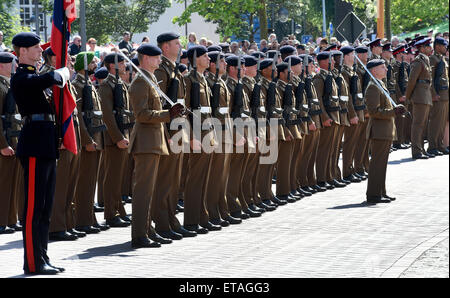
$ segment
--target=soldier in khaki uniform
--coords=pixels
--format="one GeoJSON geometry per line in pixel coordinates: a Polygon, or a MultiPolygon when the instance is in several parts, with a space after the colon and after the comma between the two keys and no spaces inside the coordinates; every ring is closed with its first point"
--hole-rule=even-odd
{"type": "Polygon", "coordinates": [[[320,131],[322,127],[322,124],[320,116],[322,112],[315,88],[312,82],[313,78],[314,65],[314,61],[313,57],[305,54],[300,56],[303,62],[303,67],[306,99],[308,106],[308,115],[312,121],[308,126],[308,133],[304,138],[303,152],[302,152],[304,163],[298,169],[298,180],[303,190],[311,193],[327,191],[323,188],[317,185],[316,173],[315,172],[315,167],[320,136],[320,131]]]}
{"type": "Polygon", "coordinates": [[[432,80],[431,73],[432,71],[429,58],[433,50],[430,44],[432,39],[427,38],[419,41],[414,45],[419,49],[419,54],[411,64],[411,69],[406,94],[406,99],[412,101],[412,115],[413,121],[411,130],[412,154],[412,159],[427,159],[430,157],[434,157],[434,155],[427,153],[424,149],[424,140],[423,138],[429,114],[432,104],[432,80]]]}
{"type": "MultiPolygon", "coordinates": [[[[394,119],[396,114],[404,112],[404,108],[401,104],[395,110],[391,103],[381,89],[371,80],[367,88],[365,96],[370,117],[366,134],[367,138],[370,140],[371,156],[366,196],[368,204],[385,203],[389,203],[395,199],[387,195],[385,186],[386,174],[389,152],[393,139],[395,139],[395,126],[394,119]]],[[[381,87],[388,91],[382,80],[387,75],[387,69],[382,59],[373,59],[366,66],[378,82],[381,87]]]]}
{"type": "MultiPolygon", "coordinates": [[[[368,114],[367,107],[363,108],[364,116],[363,123],[359,124],[361,125],[360,133],[358,139],[358,146],[356,147],[355,154],[354,166],[355,170],[354,176],[363,180],[366,180],[368,175],[369,157],[369,143],[366,137],[366,133],[368,121],[368,114]]],[[[361,85],[362,96],[364,97],[366,89],[370,80],[370,76],[360,64],[358,61],[358,65],[356,71],[358,75],[359,81],[361,85]]],[[[363,46],[355,48],[356,54],[363,64],[367,65],[368,59],[368,48],[363,46]]]]}
{"type": "MultiPolygon", "coordinates": [[[[160,155],[158,176],[156,182],[157,187],[152,201],[152,218],[155,223],[155,229],[160,236],[174,240],[182,239],[182,237],[191,237],[196,235],[195,233],[187,230],[182,227],[176,216],[177,205],[182,171],[183,161],[186,155],[181,152],[174,152],[169,149],[169,155],[160,155]]],[[[162,61],[159,67],[154,74],[162,91],[170,97],[173,102],[179,101],[184,105],[185,93],[185,85],[183,75],[176,69],[177,65],[176,63],[181,45],[179,41],[179,35],[174,33],[163,33],[157,37],[158,45],[162,52],[162,61]]],[[[188,145],[188,137],[184,130],[180,129],[170,130],[170,123],[166,123],[167,129],[169,136],[169,146],[173,135],[181,135],[181,139],[174,145],[181,146],[188,145]]],[[[170,104],[166,101],[162,109],[170,109],[170,104]]]]}
{"type": "Polygon", "coordinates": [[[230,111],[231,95],[227,87],[225,82],[221,79],[221,75],[225,74],[227,65],[224,59],[224,55],[218,51],[209,51],[208,55],[210,59],[210,65],[206,77],[209,86],[212,91],[211,103],[212,107],[212,115],[220,121],[222,127],[215,127],[216,135],[222,134],[218,141],[218,146],[213,154],[210,176],[215,178],[209,180],[207,206],[209,217],[211,223],[225,227],[231,224],[240,224],[242,220],[231,216],[228,207],[226,195],[230,171],[231,159],[231,151],[233,147],[232,130],[232,124],[230,116],[230,111]],[[218,95],[214,93],[215,88],[219,88],[218,98],[213,97],[218,95]]]}
{"type": "Polygon", "coordinates": [[[104,153],[105,175],[103,182],[104,212],[106,224],[112,227],[126,227],[131,224],[131,220],[126,217],[126,213],[122,203],[122,191],[123,177],[128,160],[129,130],[131,131],[128,94],[127,88],[121,79],[116,77],[116,75],[125,72],[125,64],[122,54],[112,53],[106,56],[104,61],[109,73],[107,78],[100,84],[98,91],[101,101],[101,105],[103,116],[103,120],[107,128],[104,138],[104,143],[105,149],[104,153]],[[122,89],[123,106],[121,107],[115,105],[114,91],[116,87],[122,89]],[[120,123],[116,122],[116,117],[121,119],[120,123]],[[116,59],[118,70],[115,70],[115,63],[116,59]],[[118,126],[123,124],[123,127],[118,126]]]}
{"type": "MultiPolygon", "coordinates": [[[[264,94],[261,90],[260,76],[258,73],[258,61],[260,54],[258,53],[255,55],[244,55],[246,69],[244,78],[242,79],[243,83],[243,89],[250,101],[250,108],[252,112],[252,117],[255,121],[257,134],[257,140],[256,145],[265,142],[265,128],[261,126],[261,121],[266,121],[266,117],[264,103],[265,101],[264,94]]],[[[255,153],[250,155],[244,176],[245,183],[242,185],[245,198],[251,198],[249,208],[255,211],[273,211],[276,209],[276,205],[272,204],[270,200],[265,200],[263,201],[258,192],[257,185],[257,180],[260,174],[260,153],[258,145],[255,153]],[[261,209],[254,208],[254,205],[261,209]],[[249,176],[251,179],[247,180],[249,176]]]]}
{"type": "MultiPolygon", "coordinates": [[[[285,133],[285,128],[282,123],[282,112],[281,107],[280,96],[275,86],[275,102],[272,107],[268,97],[268,93],[272,80],[272,72],[275,78],[277,69],[273,70],[273,58],[268,58],[261,61],[260,66],[260,71],[262,76],[261,83],[261,90],[265,99],[265,109],[267,112],[267,120],[273,119],[278,122],[274,129],[276,129],[278,134],[276,138],[275,132],[272,132],[272,127],[270,127],[268,122],[266,130],[266,136],[265,140],[268,145],[271,142],[278,142],[286,140],[285,133]]],[[[288,203],[286,200],[280,199],[273,194],[272,189],[272,179],[275,169],[276,161],[272,164],[261,164],[259,176],[257,182],[257,186],[258,192],[263,200],[269,200],[278,205],[284,205],[288,203]]],[[[270,153],[261,153],[261,156],[264,157],[270,154],[270,153]]]]}
{"type": "Polygon", "coordinates": [[[20,228],[17,224],[18,206],[19,200],[23,201],[23,193],[17,185],[23,183],[23,171],[18,158],[14,155],[17,148],[18,137],[21,127],[21,119],[16,105],[10,90],[10,78],[12,73],[15,72],[16,65],[15,61],[16,57],[9,53],[5,52],[0,54],[0,155],[0,187],[1,191],[0,200],[0,234],[13,233],[20,228]]]}
{"type": "MultiPolygon", "coordinates": [[[[57,163],[56,172],[56,179],[54,204],[52,210],[49,231],[49,239],[56,241],[66,241],[75,240],[79,237],[85,236],[84,232],[73,231],[74,226],[73,211],[73,204],[75,197],[75,192],[80,162],[79,154],[76,155],[62,147],[59,150],[60,156],[57,163]]],[[[44,55],[46,63],[40,70],[40,74],[44,74],[55,70],[56,57],[50,47],[44,51],[44,55]]],[[[78,153],[80,152],[80,136],[78,112],[76,108],[73,113],[73,120],[76,138],[78,153]]],[[[72,85],[68,82],[70,90],[74,99],[77,97],[72,85]]]]}
{"type": "Polygon", "coordinates": [[[130,102],[132,106],[136,121],[136,124],[131,134],[129,150],[135,161],[135,181],[133,190],[132,211],[133,216],[132,223],[132,247],[136,248],[143,247],[159,247],[161,243],[169,243],[172,241],[159,241],[164,239],[155,235],[151,227],[151,203],[154,192],[158,171],[163,170],[159,168],[160,155],[169,155],[169,149],[167,137],[167,129],[164,124],[171,121],[171,119],[181,116],[184,108],[181,104],[176,104],[169,110],[163,110],[159,95],[155,88],[151,86],[144,77],[151,81],[157,86],[157,80],[153,73],[158,68],[161,61],[161,51],[158,47],[145,43],[137,49],[140,67],[142,72],[137,75],[130,86],[129,91],[130,102]],[[152,242],[148,237],[152,238],[152,233],[158,240],[158,242],[152,242]]]}
{"type": "Polygon", "coordinates": [[[185,76],[186,92],[186,106],[194,113],[190,115],[191,121],[191,133],[190,137],[191,147],[191,153],[189,153],[188,172],[184,188],[184,228],[199,234],[205,234],[209,231],[220,230],[221,226],[213,225],[209,220],[206,204],[207,196],[207,190],[210,174],[210,170],[212,159],[212,152],[217,142],[214,135],[214,130],[210,124],[211,114],[211,107],[210,103],[211,91],[203,74],[208,67],[210,59],[207,55],[207,49],[203,46],[194,46],[189,49],[187,54],[193,69],[185,76]],[[206,129],[201,126],[208,126],[206,129]]]}
{"type": "Polygon", "coordinates": [[[74,68],[77,73],[75,78],[72,83],[76,92],[77,108],[81,114],[80,121],[81,153],[80,151],[80,165],[77,188],[75,194],[75,224],[78,230],[89,234],[101,232],[96,226],[97,222],[93,210],[96,184],[98,179],[98,171],[101,155],[104,148],[104,137],[103,133],[106,129],[102,119],[101,105],[99,97],[95,88],[88,76],[96,69],[96,65],[93,52],[81,52],[77,56],[74,68]],[[90,95],[87,94],[90,90],[90,95]]]}
{"type": "Polygon", "coordinates": [[[290,193],[297,189],[295,187],[291,189],[291,175],[296,173],[291,172],[291,167],[295,167],[297,159],[293,162],[293,155],[295,147],[295,139],[300,140],[302,139],[298,126],[296,122],[297,118],[295,107],[295,96],[293,91],[293,87],[291,83],[291,78],[288,79],[288,73],[292,71],[289,69],[289,63],[283,62],[277,65],[278,80],[277,83],[277,90],[280,95],[280,108],[283,108],[286,132],[285,140],[279,142],[279,153],[277,167],[276,194],[278,198],[290,202],[294,202],[303,197],[298,192],[290,193]]]}
{"type": "MultiPolygon", "coordinates": [[[[405,55],[405,45],[402,45],[393,50],[393,55],[395,59],[392,66],[392,74],[395,78],[395,95],[393,98],[397,104],[401,104],[406,105],[406,99],[405,95],[406,89],[408,82],[408,78],[407,65],[405,55]]],[[[406,121],[406,118],[403,116],[399,116],[395,118],[395,122],[397,131],[397,140],[393,142],[393,147],[397,149],[406,149],[410,147],[406,145],[406,138],[404,133],[406,121]]]]}
{"type": "Polygon", "coordinates": [[[428,128],[428,139],[429,143],[428,152],[434,155],[439,155],[448,154],[449,152],[443,142],[445,126],[448,118],[449,108],[449,90],[448,63],[444,58],[447,51],[448,42],[442,38],[436,38],[434,42],[434,55],[430,56],[430,64],[432,68],[432,74],[433,84],[431,89],[433,98],[433,106],[430,112],[430,120],[428,128]]]}
{"type": "MultiPolygon", "coordinates": [[[[335,61],[335,67],[332,72],[338,89],[338,93],[340,108],[339,115],[340,113],[340,124],[337,131],[337,141],[336,146],[333,151],[331,156],[332,160],[332,178],[339,183],[346,185],[351,182],[342,178],[342,173],[339,167],[339,159],[345,128],[350,127],[350,121],[348,115],[349,95],[349,91],[348,86],[342,74],[343,54],[341,51],[333,51],[332,54],[335,61]]],[[[350,148],[346,147],[344,148],[347,150],[350,148]]],[[[337,185],[335,181],[335,187],[337,185]]]]}
{"type": "Polygon", "coordinates": [[[316,162],[316,169],[318,185],[321,187],[325,187],[328,189],[332,189],[337,186],[341,187],[346,185],[332,181],[332,152],[336,148],[338,139],[337,136],[338,127],[340,124],[340,108],[338,94],[338,90],[334,79],[331,76],[331,90],[327,90],[330,94],[329,98],[326,98],[326,86],[327,76],[332,75],[328,70],[331,66],[331,71],[334,67],[334,60],[330,58],[331,52],[322,52],[317,55],[317,59],[320,67],[320,72],[316,74],[313,81],[320,103],[323,113],[321,114],[322,128],[319,142],[318,155],[316,162]]]}
{"type": "Polygon", "coordinates": [[[376,39],[371,42],[367,44],[370,48],[371,54],[369,58],[369,60],[377,59],[381,59],[381,55],[383,50],[383,48],[381,44],[381,39],[379,38],[376,39]]]}
{"type": "Polygon", "coordinates": [[[250,157],[250,147],[255,153],[255,136],[249,135],[249,131],[245,125],[251,120],[250,115],[249,100],[247,95],[243,90],[243,85],[238,89],[238,84],[242,84],[241,77],[245,76],[245,58],[231,55],[226,58],[227,68],[227,75],[226,84],[230,94],[230,114],[235,122],[234,133],[235,137],[234,150],[231,156],[230,172],[227,189],[227,199],[231,216],[241,218],[243,212],[251,217],[261,216],[261,212],[248,209],[251,202],[249,197],[245,198],[243,190],[244,176],[250,157]],[[239,95],[236,90],[241,90],[239,95]],[[240,96],[240,102],[237,100],[240,96]]]}

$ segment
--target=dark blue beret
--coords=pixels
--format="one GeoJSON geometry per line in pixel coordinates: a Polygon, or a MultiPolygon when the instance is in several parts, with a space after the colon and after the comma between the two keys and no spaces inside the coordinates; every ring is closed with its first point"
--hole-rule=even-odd
{"type": "Polygon", "coordinates": [[[179,64],[178,68],[181,73],[183,73],[186,69],[187,71],[187,66],[184,64],[179,64]]]}
{"type": "Polygon", "coordinates": [[[177,39],[181,36],[173,32],[167,32],[169,33],[165,33],[158,35],[157,40],[158,44],[159,43],[170,41],[176,39],[177,39]]]}
{"type": "Polygon", "coordinates": [[[231,47],[230,46],[229,44],[225,42],[226,43],[219,43],[219,45],[222,49],[227,48],[231,47]]]}
{"type": "Polygon", "coordinates": [[[121,54],[115,53],[111,53],[107,55],[106,55],[104,59],[104,62],[107,63],[115,63],[115,56],[118,56],[118,62],[120,62],[124,60],[123,54],[119,53],[121,54]]]}
{"type": "Polygon", "coordinates": [[[244,55],[245,65],[246,67],[250,67],[256,65],[257,65],[258,59],[253,56],[249,55],[244,55]]]}
{"type": "Polygon", "coordinates": [[[367,68],[370,69],[377,66],[384,64],[385,64],[385,61],[382,59],[374,59],[370,61],[367,64],[367,68]]]}
{"type": "Polygon", "coordinates": [[[265,53],[260,51],[257,51],[250,54],[250,55],[258,59],[263,58],[267,57],[266,56],[266,54],[265,53]]]}
{"type": "Polygon", "coordinates": [[[211,45],[213,46],[209,46],[207,49],[208,52],[216,52],[214,51],[222,52],[222,48],[220,46],[216,45],[211,45]]]}
{"type": "Polygon", "coordinates": [[[305,45],[301,44],[298,44],[296,47],[297,49],[306,50],[306,49],[305,45]]]}
{"type": "Polygon", "coordinates": [[[139,66],[139,61],[137,57],[135,57],[130,60],[137,66],[139,66]]]}
{"type": "Polygon", "coordinates": [[[0,63],[10,63],[17,57],[12,54],[8,52],[0,52],[0,63]]]}
{"type": "Polygon", "coordinates": [[[100,79],[105,79],[108,75],[108,69],[107,71],[106,67],[102,67],[100,68],[96,71],[95,72],[94,74],[95,78],[100,79]]]}
{"type": "Polygon", "coordinates": [[[365,46],[357,46],[359,47],[355,48],[355,52],[358,53],[368,53],[368,48],[365,46]]]}
{"type": "Polygon", "coordinates": [[[196,54],[196,56],[199,57],[207,53],[207,48],[205,46],[199,45],[195,45],[197,46],[192,46],[187,52],[187,54],[188,58],[192,59],[194,55],[195,52],[196,54]]]}
{"type": "Polygon", "coordinates": [[[47,56],[56,56],[54,52],[52,51],[51,47],[49,47],[43,51],[43,54],[47,56]]]}
{"type": "Polygon", "coordinates": [[[334,51],[331,51],[332,56],[333,54],[333,58],[335,56],[339,56],[344,54],[340,51],[338,50],[333,50],[334,51]]]}
{"type": "Polygon", "coordinates": [[[269,58],[267,58],[263,60],[260,63],[259,71],[260,70],[262,70],[272,65],[273,61],[273,59],[269,58]]]}
{"type": "Polygon", "coordinates": [[[286,70],[287,68],[288,70],[288,63],[283,62],[281,63],[280,63],[276,65],[277,69],[278,72],[282,72],[286,70]]]}
{"type": "Polygon", "coordinates": [[[30,47],[40,43],[41,40],[39,36],[34,33],[30,32],[22,32],[20,33],[15,35],[12,40],[12,44],[19,47],[30,47]]]}
{"type": "Polygon", "coordinates": [[[331,54],[331,52],[321,52],[317,55],[317,59],[318,61],[323,60],[329,59],[329,58],[331,54]]]}
{"type": "Polygon", "coordinates": [[[296,49],[293,46],[287,45],[280,47],[280,53],[283,54],[289,54],[296,53],[296,49]]]}
{"type": "Polygon", "coordinates": [[[298,56],[294,55],[293,55],[286,57],[284,60],[284,62],[289,63],[289,59],[291,62],[291,66],[294,66],[298,64],[302,63],[302,59],[298,56]]]}
{"type": "Polygon", "coordinates": [[[445,45],[443,46],[448,46],[448,44],[447,40],[443,39],[445,38],[437,37],[434,42],[435,46],[437,44],[445,45]]]}
{"type": "Polygon", "coordinates": [[[221,59],[225,57],[224,54],[218,51],[210,51],[212,52],[208,52],[208,55],[211,60],[211,62],[215,63],[217,60],[218,55],[220,55],[220,58],[218,59],[221,59]]]}
{"type": "MultiPolygon", "coordinates": [[[[237,67],[238,65],[239,57],[235,55],[233,55],[228,57],[227,57],[225,61],[226,61],[227,65],[237,67]]],[[[242,56],[241,59],[241,64],[244,64],[245,62],[245,60],[242,56]]]]}
{"type": "Polygon", "coordinates": [[[303,62],[305,58],[305,56],[309,57],[307,58],[308,60],[308,64],[312,63],[314,62],[314,58],[310,55],[306,54],[302,54],[298,56],[300,57],[303,62]]]}
{"type": "Polygon", "coordinates": [[[278,52],[275,50],[269,50],[268,52],[267,50],[266,56],[267,58],[271,58],[271,59],[275,57],[275,54],[278,52]]]}
{"type": "Polygon", "coordinates": [[[340,51],[345,55],[349,54],[350,53],[356,51],[354,50],[356,49],[351,46],[345,46],[341,48],[340,51]]]}
{"type": "Polygon", "coordinates": [[[157,56],[162,54],[162,52],[160,48],[156,46],[152,45],[148,43],[143,43],[142,45],[138,47],[137,52],[144,55],[151,56],[157,56]]]}

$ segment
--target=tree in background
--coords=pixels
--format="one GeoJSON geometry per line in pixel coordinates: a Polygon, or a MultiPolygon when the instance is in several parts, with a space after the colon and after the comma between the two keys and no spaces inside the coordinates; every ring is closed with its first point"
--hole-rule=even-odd
{"type": "Polygon", "coordinates": [[[14,35],[20,32],[29,31],[29,28],[21,26],[19,12],[15,13],[11,13],[14,9],[15,0],[0,0],[0,30],[3,32],[4,38],[2,43],[11,48],[11,42],[14,35]]]}

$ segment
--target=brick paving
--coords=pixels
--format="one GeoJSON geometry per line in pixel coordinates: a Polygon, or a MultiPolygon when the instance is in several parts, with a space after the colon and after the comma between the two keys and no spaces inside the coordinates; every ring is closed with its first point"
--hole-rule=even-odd
{"type": "MultiPolygon", "coordinates": [[[[182,240],[157,248],[132,250],[130,244],[131,228],[117,228],[70,242],[50,242],[49,255],[54,265],[66,267],[66,272],[55,277],[205,277],[241,278],[262,277],[449,277],[448,255],[449,215],[449,157],[445,156],[427,160],[411,161],[409,149],[391,153],[387,177],[387,193],[398,198],[394,203],[371,206],[365,204],[366,182],[352,184],[347,187],[313,195],[298,202],[279,207],[276,211],[264,214],[259,218],[245,220],[243,224],[227,227],[221,231],[182,240]]],[[[8,235],[0,235],[0,277],[23,277],[22,264],[23,260],[22,235],[18,232],[8,235]]],[[[97,213],[98,219],[102,222],[103,214],[97,213]]],[[[131,211],[131,204],[126,204],[127,211],[131,211]]]]}

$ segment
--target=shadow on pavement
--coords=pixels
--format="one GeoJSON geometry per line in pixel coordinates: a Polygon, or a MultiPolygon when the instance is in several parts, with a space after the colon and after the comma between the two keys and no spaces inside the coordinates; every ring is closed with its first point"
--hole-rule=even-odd
{"type": "Polygon", "coordinates": [[[409,162],[414,162],[415,160],[411,157],[409,158],[404,158],[399,160],[389,161],[388,164],[391,165],[395,165],[404,163],[409,162]]]}
{"type": "Polygon", "coordinates": [[[113,256],[126,257],[130,257],[134,255],[128,254],[122,254],[124,253],[134,251],[134,250],[131,246],[131,242],[129,241],[121,244],[116,244],[109,246],[96,247],[88,249],[84,252],[64,259],[90,259],[96,257],[101,257],[115,255],[113,256]]]}
{"type": "Polygon", "coordinates": [[[22,249],[23,247],[23,240],[17,240],[9,242],[4,245],[0,246],[0,251],[4,250],[15,249],[22,249]]]}
{"type": "Polygon", "coordinates": [[[350,204],[338,206],[332,207],[326,209],[334,210],[347,209],[354,208],[369,207],[373,207],[376,205],[370,205],[365,201],[362,202],[358,204],[350,204]]]}

